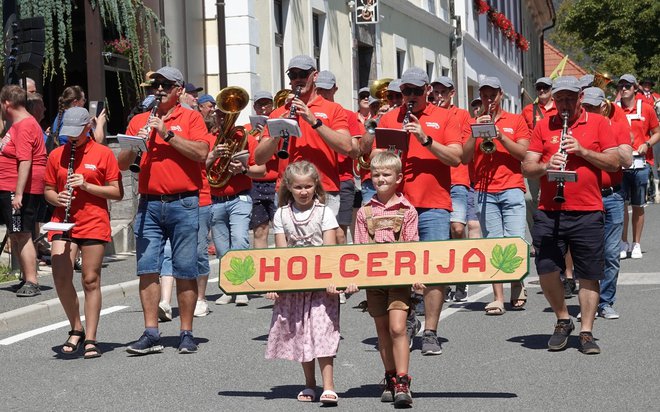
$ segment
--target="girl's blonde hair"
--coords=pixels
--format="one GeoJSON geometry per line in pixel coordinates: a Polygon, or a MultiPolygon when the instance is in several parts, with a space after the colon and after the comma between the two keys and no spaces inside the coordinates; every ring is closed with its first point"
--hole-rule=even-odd
{"type": "Polygon", "coordinates": [[[293,183],[294,178],[299,177],[311,177],[315,184],[315,196],[321,203],[325,203],[326,197],[326,193],[321,183],[319,173],[316,167],[308,161],[302,160],[289,164],[285,170],[280,186],[278,196],[278,204],[280,207],[285,206],[294,200],[293,196],[289,188],[293,183]]]}
{"type": "Polygon", "coordinates": [[[370,164],[370,169],[372,170],[380,168],[384,168],[393,170],[397,174],[402,172],[402,164],[401,160],[398,155],[393,152],[389,151],[383,151],[378,153],[371,159],[370,164]]]}

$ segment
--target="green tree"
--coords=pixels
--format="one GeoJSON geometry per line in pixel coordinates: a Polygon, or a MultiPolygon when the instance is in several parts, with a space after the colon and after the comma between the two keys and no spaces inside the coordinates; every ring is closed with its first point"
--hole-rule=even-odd
{"type": "Polygon", "coordinates": [[[558,9],[556,27],[549,40],[583,67],[616,76],[629,72],[636,74],[638,78],[648,77],[660,83],[660,6],[660,0],[639,0],[631,1],[609,0],[564,0],[558,9]]]}

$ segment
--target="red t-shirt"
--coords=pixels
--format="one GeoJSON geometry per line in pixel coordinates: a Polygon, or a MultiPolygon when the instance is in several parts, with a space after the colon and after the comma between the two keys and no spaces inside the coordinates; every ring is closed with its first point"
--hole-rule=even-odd
{"type": "MultiPolygon", "coordinates": [[[[470,180],[468,165],[462,164],[451,168],[451,182],[452,186],[457,185],[462,185],[468,187],[470,186],[470,180]]],[[[450,115],[456,118],[455,121],[457,121],[461,131],[464,130],[465,126],[470,124],[471,118],[470,114],[465,110],[452,105],[449,109],[450,115]]],[[[462,133],[462,139],[461,144],[464,145],[468,136],[462,133]]]]}
{"type": "MultiPolygon", "coordinates": [[[[266,182],[272,182],[277,180],[278,176],[279,162],[280,160],[277,156],[277,154],[273,154],[272,158],[265,164],[266,168],[266,173],[264,177],[258,178],[251,179],[255,181],[266,182]]],[[[244,125],[246,132],[249,132],[253,129],[250,123],[244,125]]],[[[256,136],[257,142],[261,142],[261,134],[256,136]]]]}
{"type": "Polygon", "coordinates": [[[44,186],[43,181],[46,164],[46,152],[42,129],[34,118],[30,116],[12,125],[0,143],[0,190],[14,192],[17,184],[19,161],[32,161],[31,170],[24,189],[24,193],[35,194],[43,194],[44,186]]]}
{"type": "MultiPolygon", "coordinates": [[[[640,100],[635,100],[631,107],[626,108],[622,106],[620,107],[625,114],[631,127],[632,132],[634,136],[632,147],[634,152],[638,149],[640,145],[649,140],[650,136],[650,131],[659,125],[658,119],[653,107],[642,101],[641,104],[636,103],[640,100]]],[[[647,150],[646,155],[646,159],[649,164],[654,164],[653,150],[647,150]]]]}
{"type": "MultiPolygon", "coordinates": [[[[212,204],[211,195],[211,188],[207,178],[205,162],[201,164],[202,186],[199,192],[199,206],[201,207],[208,206],[212,204]]],[[[209,143],[209,147],[213,148],[216,140],[216,136],[212,135],[211,133],[207,133],[206,137],[209,143]]]]}
{"type": "MultiPolygon", "coordinates": [[[[484,154],[479,147],[482,139],[475,139],[473,161],[475,190],[483,192],[496,193],[510,189],[519,188],[525,192],[526,188],[521,170],[521,162],[514,157],[508,152],[499,139],[493,139],[497,150],[491,154],[484,154]]],[[[523,117],[519,115],[503,111],[495,123],[501,133],[515,142],[530,139],[530,131],[523,117]]],[[[469,126],[464,129],[468,137],[472,134],[469,126]]],[[[474,124],[476,119],[471,119],[470,124],[474,124]]]]}
{"type": "MultiPolygon", "coordinates": [[[[452,207],[450,195],[451,184],[450,167],[439,160],[428,148],[421,145],[416,137],[409,133],[409,144],[408,151],[402,154],[403,174],[402,191],[405,197],[417,208],[433,208],[451,211],[452,207]]],[[[432,105],[428,103],[423,111],[415,114],[419,121],[425,134],[443,145],[456,144],[461,144],[461,131],[455,116],[450,116],[449,110],[432,105]]],[[[398,129],[402,129],[406,108],[402,106],[383,115],[380,120],[379,127],[398,129]]]]}
{"type": "Polygon", "coordinates": [[[524,107],[521,113],[526,122],[529,129],[533,130],[535,122],[534,121],[535,119],[537,124],[541,119],[557,114],[557,110],[553,100],[552,105],[550,109],[546,109],[545,106],[538,103],[536,103],[537,108],[536,111],[536,116],[534,116],[534,107],[535,103],[531,103],[524,107]]]}
{"type": "MultiPolygon", "coordinates": [[[[305,121],[298,121],[303,137],[294,137],[289,139],[289,161],[307,160],[314,164],[319,171],[323,188],[330,192],[338,192],[340,187],[337,154],[309,124],[305,121]]],[[[313,100],[307,103],[308,108],[313,112],[314,116],[335,131],[348,130],[348,121],[343,106],[329,101],[317,95],[313,100]]],[[[286,106],[281,106],[273,111],[270,115],[271,119],[279,118],[283,115],[287,116],[290,109],[286,106]]],[[[268,127],[264,132],[264,137],[270,137],[268,127]]]]}
{"type": "MultiPolygon", "coordinates": [[[[541,194],[538,209],[549,211],[602,211],[603,207],[601,191],[601,170],[581,157],[569,154],[565,170],[577,172],[577,182],[565,182],[564,196],[566,200],[564,203],[557,203],[553,199],[557,191],[557,183],[548,181],[546,174],[540,178],[540,188],[541,194]]],[[[600,115],[582,111],[580,118],[570,126],[568,133],[573,135],[583,147],[596,152],[601,152],[617,146],[609,120],[600,115]]],[[[541,162],[547,163],[558,150],[562,131],[562,120],[560,116],[556,115],[540,120],[533,132],[528,151],[541,154],[541,162]]]]}
{"type": "MultiPolygon", "coordinates": [[[[630,127],[624,118],[623,122],[618,122],[610,121],[612,132],[616,141],[617,146],[624,145],[630,145],[630,127]]],[[[601,169],[602,179],[602,188],[609,188],[621,184],[623,175],[622,169],[620,169],[615,172],[608,172],[601,169]]]]}
{"type": "MultiPolygon", "coordinates": [[[[143,154],[140,165],[141,169],[139,176],[139,193],[156,195],[171,194],[200,190],[202,186],[201,175],[202,164],[186,157],[163,140],[153,129],[147,143],[147,152],[143,154]]],[[[199,112],[178,105],[165,120],[165,127],[176,134],[177,138],[183,138],[187,140],[209,143],[207,136],[208,132],[204,120],[199,112]]],[[[137,115],[130,121],[126,134],[136,136],[138,132],[147,122],[151,112],[146,112],[137,115]]]]}
{"type": "MultiPolygon", "coordinates": [[[[252,188],[252,179],[246,175],[242,174],[236,174],[229,178],[227,184],[220,188],[211,187],[211,196],[230,196],[239,194],[252,188]]],[[[249,134],[246,148],[249,152],[248,163],[248,167],[256,164],[254,158],[254,152],[258,143],[255,137],[249,134]]]]}
{"type": "MultiPolygon", "coordinates": [[[[340,154],[337,154],[338,158],[338,169],[341,182],[354,179],[353,178],[354,159],[348,156],[340,154]]],[[[351,137],[360,137],[364,134],[366,130],[363,124],[359,122],[356,113],[350,110],[344,109],[347,116],[349,131],[351,137]]]]}
{"type": "MultiPolygon", "coordinates": [[[[76,223],[72,230],[72,237],[82,239],[96,239],[106,241],[111,241],[111,230],[107,199],[93,195],[86,191],[75,187],[73,193],[74,198],[71,202],[70,209],[69,222],[76,223]]],[[[108,182],[118,181],[121,177],[116,159],[112,151],[107,147],[88,138],[87,142],[75,148],[74,173],[83,175],[85,181],[94,185],[105,186],[108,182]]],[[[52,187],[59,193],[65,189],[71,153],[71,144],[68,143],[57,148],[50,153],[47,163],[44,181],[46,185],[52,187]]],[[[64,222],[65,207],[56,207],[50,221],[57,222],[64,222]]],[[[50,231],[48,239],[52,240],[52,235],[62,233],[50,231]]]]}

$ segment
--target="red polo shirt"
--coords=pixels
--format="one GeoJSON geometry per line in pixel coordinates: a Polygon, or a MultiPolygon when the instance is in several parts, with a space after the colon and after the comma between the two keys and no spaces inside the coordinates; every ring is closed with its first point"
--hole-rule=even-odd
{"type": "MultiPolygon", "coordinates": [[[[469,170],[468,165],[461,164],[451,168],[451,182],[452,186],[457,185],[462,185],[468,187],[470,186],[469,170]]],[[[459,126],[461,131],[463,130],[465,126],[470,124],[471,118],[469,112],[452,105],[449,109],[450,116],[454,117],[459,126]]],[[[462,133],[462,139],[461,144],[464,145],[468,136],[462,133]]]]}
{"type": "Polygon", "coordinates": [[[638,91],[636,95],[636,99],[640,99],[653,107],[656,101],[660,99],[660,94],[657,93],[652,91],[647,95],[643,92],[642,91],[638,91]]]}
{"type": "MultiPolygon", "coordinates": [[[[107,200],[75,187],[73,193],[74,198],[71,203],[69,222],[75,223],[72,232],[72,237],[83,239],[97,239],[105,241],[111,241],[111,231],[107,200]]],[[[74,173],[83,175],[85,181],[94,185],[105,186],[108,182],[118,181],[120,177],[117,161],[112,151],[105,146],[97,143],[89,137],[87,142],[75,149],[74,173]]],[[[59,193],[65,189],[71,152],[71,143],[55,148],[50,154],[47,163],[44,181],[46,185],[52,187],[59,193]]],[[[50,221],[59,222],[64,221],[65,207],[56,207],[50,221]]],[[[62,232],[49,232],[49,240],[53,240],[51,236],[62,232]]]]}
{"type": "MultiPolygon", "coordinates": [[[[566,200],[564,203],[558,203],[553,200],[557,190],[557,183],[548,181],[546,174],[540,178],[540,186],[541,194],[538,209],[549,211],[603,211],[603,206],[601,192],[601,170],[581,157],[569,154],[565,170],[577,172],[578,177],[577,182],[565,182],[564,196],[566,200]]],[[[596,152],[601,152],[617,146],[609,120],[600,115],[586,112],[583,109],[579,119],[570,126],[568,133],[573,135],[583,147],[596,152]]],[[[562,131],[562,120],[558,114],[541,120],[533,131],[528,151],[541,154],[541,162],[547,163],[558,150],[562,131]]]]}
{"type": "MultiPolygon", "coordinates": [[[[340,181],[342,182],[354,179],[353,178],[354,159],[346,155],[338,154],[338,166],[340,181]]],[[[366,130],[363,124],[359,122],[356,113],[350,110],[344,109],[347,117],[350,136],[360,138],[365,132],[366,130]]]]}
{"type": "MultiPolygon", "coordinates": [[[[303,137],[292,137],[289,141],[289,162],[294,162],[300,160],[308,160],[316,166],[320,174],[322,184],[325,190],[331,192],[338,192],[340,187],[337,154],[306,121],[298,121],[303,137]]],[[[321,120],[323,124],[336,131],[343,130],[348,130],[348,122],[344,108],[336,103],[329,101],[317,95],[313,100],[306,104],[317,119],[321,120]]],[[[288,117],[289,107],[281,106],[273,111],[268,117],[272,118],[288,117]]],[[[270,135],[267,127],[264,132],[264,138],[270,135]]]]}
{"type": "MultiPolygon", "coordinates": [[[[271,182],[276,181],[278,177],[279,159],[275,153],[265,165],[266,167],[266,175],[261,178],[252,178],[253,181],[267,182],[271,182]]],[[[249,132],[253,129],[250,123],[244,125],[246,132],[249,132]]],[[[259,143],[261,140],[261,134],[254,137],[259,143]]]]}
{"type": "MultiPolygon", "coordinates": [[[[242,174],[236,174],[230,178],[225,186],[217,188],[211,187],[211,196],[229,196],[236,195],[249,190],[252,188],[252,179],[246,175],[242,174]]],[[[248,134],[247,147],[245,148],[249,151],[248,166],[256,165],[254,158],[254,152],[258,143],[255,137],[248,134]]]]}
{"type": "MultiPolygon", "coordinates": [[[[484,154],[479,147],[482,139],[475,139],[473,156],[475,190],[483,192],[496,193],[510,189],[519,188],[525,192],[526,188],[521,170],[521,162],[515,158],[508,152],[499,139],[494,139],[496,151],[491,154],[484,154]]],[[[495,123],[503,135],[516,142],[530,139],[530,131],[523,117],[519,115],[503,111],[495,123]]],[[[468,127],[463,130],[469,137],[472,130],[468,127]]],[[[475,119],[471,119],[471,124],[475,124],[475,119]]]]}
{"type": "MultiPolygon", "coordinates": [[[[639,114],[638,111],[638,107],[637,100],[634,101],[631,107],[625,107],[621,106],[622,111],[624,112],[629,122],[634,138],[632,146],[633,150],[635,151],[645,142],[649,140],[651,130],[659,125],[658,119],[653,107],[643,102],[639,108],[639,114]]],[[[649,164],[654,164],[653,150],[649,149],[646,153],[646,159],[649,164]]]]}
{"type": "Polygon", "coordinates": [[[535,122],[538,123],[541,119],[557,114],[557,110],[553,100],[552,105],[550,109],[546,109],[544,105],[536,103],[537,107],[536,116],[534,116],[534,103],[529,104],[523,108],[521,114],[525,120],[529,129],[533,130],[535,122]]]}
{"type": "MultiPolygon", "coordinates": [[[[416,137],[409,133],[409,147],[407,152],[402,154],[403,174],[402,190],[405,197],[417,208],[431,208],[453,210],[450,196],[451,182],[451,176],[450,167],[441,162],[428,148],[421,145],[416,137]]],[[[455,116],[450,116],[449,110],[428,104],[421,113],[415,113],[425,134],[443,145],[456,144],[461,144],[461,130],[455,116]]],[[[378,127],[402,129],[406,108],[402,106],[383,115],[378,127]]]]}
{"type": "Polygon", "coordinates": [[[0,142],[0,190],[14,192],[17,184],[19,161],[31,161],[32,163],[29,175],[23,193],[36,194],[43,194],[44,187],[43,180],[46,164],[46,153],[43,132],[34,117],[30,116],[12,125],[0,142]]]}
{"type": "MultiPolygon", "coordinates": [[[[147,152],[143,154],[140,165],[141,169],[139,176],[139,193],[156,195],[171,194],[200,190],[202,186],[201,175],[202,164],[186,157],[163,140],[153,129],[147,143],[147,152]]],[[[177,105],[171,114],[164,119],[167,130],[175,133],[178,138],[194,141],[201,141],[208,144],[207,128],[203,119],[199,112],[177,105]]],[[[130,121],[126,134],[136,136],[138,132],[147,122],[151,112],[146,112],[137,115],[130,121]]]]}
{"type": "MultiPolygon", "coordinates": [[[[622,122],[616,122],[610,121],[612,132],[616,141],[617,146],[624,145],[630,145],[630,128],[626,120],[622,122]]],[[[602,179],[602,188],[609,188],[621,184],[624,170],[620,169],[615,172],[608,172],[601,169],[602,179]]]]}

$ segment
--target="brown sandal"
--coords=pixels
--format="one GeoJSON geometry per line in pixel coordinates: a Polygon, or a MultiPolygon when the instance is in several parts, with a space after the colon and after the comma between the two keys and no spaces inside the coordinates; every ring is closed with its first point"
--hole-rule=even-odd
{"type": "Polygon", "coordinates": [[[77,353],[83,343],[85,338],[85,334],[84,330],[80,331],[72,330],[68,332],[69,337],[60,350],[60,353],[64,355],[73,355],[77,353]],[[76,336],[80,338],[75,344],[69,341],[72,336],[76,336]],[[71,349],[71,351],[66,351],[62,350],[66,347],[71,349]]]}
{"type": "Polygon", "coordinates": [[[521,282],[511,284],[511,297],[510,302],[512,310],[524,310],[524,307],[527,301],[527,293],[526,289],[521,282]]]}
{"type": "Polygon", "coordinates": [[[96,340],[85,340],[84,343],[84,359],[90,359],[97,358],[102,356],[102,351],[98,348],[96,340]],[[87,348],[88,345],[91,345],[91,347],[87,348]]]}

